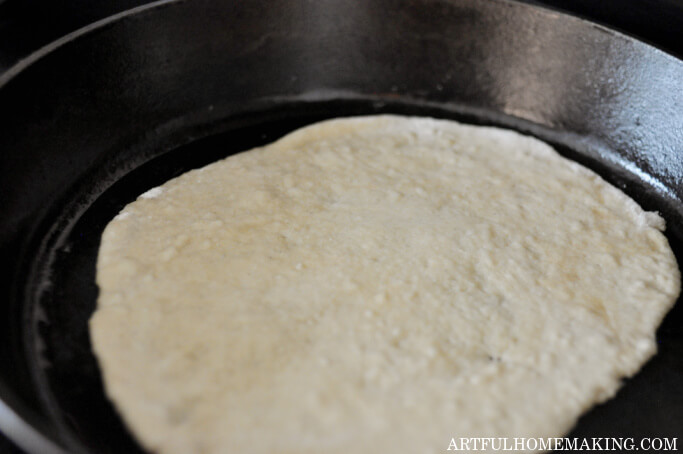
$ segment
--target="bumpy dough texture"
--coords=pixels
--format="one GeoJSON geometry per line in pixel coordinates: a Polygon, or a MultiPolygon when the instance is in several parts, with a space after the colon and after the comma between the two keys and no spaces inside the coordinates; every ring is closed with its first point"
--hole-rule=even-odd
{"type": "Polygon", "coordinates": [[[588,407],[615,394],[621,377],[633,375],[655,351],[654,331],[679,294],[680,275],[658,214],[644,212],[635,202],[588,170],[561,157],[546,144],[514,132],[423,118],[380,116],[326,121],[297,131],[271,145],[234,156],[180,176],[138,198],[110,223],[103,235],[98,264],[99,303],[91,322],[92,341],[103,372],[107,392],[142,445],[157,453],[444,453],[452,437],[547,437],[564,435],[588,407]]]}

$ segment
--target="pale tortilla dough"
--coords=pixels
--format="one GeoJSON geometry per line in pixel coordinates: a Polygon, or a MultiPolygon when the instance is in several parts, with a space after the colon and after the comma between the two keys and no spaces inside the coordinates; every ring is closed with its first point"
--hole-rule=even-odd
{"type": "Polygon", "coordinates": [[[551,437],[564,435],[587,408],[614,395],[622,377],[634,374],[655,351],[654,331],[679,294],[680,277],[674,256],[662,232],[665,223],[588,170],[559,156],[546,144],[514,132],[433,119],[380,116],[327,121],[297,131],[272,144],[187,173],[139,197],[109,224],[103,235],[98,264],[99,303],[90,330],[109,396],[143,446],[157,453],[444,453],[452,437],[551,437]]]}

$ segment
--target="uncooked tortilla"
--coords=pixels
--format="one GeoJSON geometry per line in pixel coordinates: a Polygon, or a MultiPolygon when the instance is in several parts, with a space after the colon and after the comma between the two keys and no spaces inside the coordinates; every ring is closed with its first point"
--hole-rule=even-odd
{"type": "Polygon", "coordinates": [[[585,168],[560,156],[544,142],[506,130],[425,118],[374,116],[325,121],[296,131],[274,143],[189,172],[137,198],[110,223],[103,234],[97,268],[100,295],[90,332],[109,396],[142,446],[156,453],[444,453],[453,437],[556,437],[567,433],[587,408],[614,395],[622,377],[633,375],[655,351],[654,332],[679,293],[680,277],[675,258],[663,233],[664,221],[585,168]]]}

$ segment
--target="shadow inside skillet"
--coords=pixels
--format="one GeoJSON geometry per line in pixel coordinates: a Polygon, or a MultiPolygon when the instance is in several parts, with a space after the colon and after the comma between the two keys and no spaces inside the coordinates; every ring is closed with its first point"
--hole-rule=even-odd
{"type": "MultiPolygon", "coordinates": [[[[161,155],[144,163],[109,170],[112,176],[111,185],[104,191],[81,186],[79,193],[91,194],[69,218],[60,221],[67,226],[65,235],[47,246],[36,260],[42,270],[35,276],[49,276],[49,282],[38,292],[28,292],[35,319],[28,336],[34,347],[32,361],[39,366],[34,371],[42,396],[59,428],[60,435],[74,453],[128,453],[143,452],[128,432],[104,393],[100,373],[89,342],[88,320],[95,308],[98,291],[95,281],[95,264],[102,231],[113,216],[141,193],[191,169],[202,166],[232,154],[268,143],[301,126],[330,117],[380,113],[435,116],[473,123],[512,127],[552,143],[561,153],[586,165],[623,190],[647,209],[670,213],[682,210],[663,198],[647,183],[609,163],[587,158],[574,150],[580,146],[570,136],[558,136],[509,117],[458,112],[424,104],[406,103],[399,100],[356,99],[324,102],[288,103],[248,115],[234,116],[210,125],[201,125],[188,132],[179,124],[177,131],[168,131],[165,143],[155,152],[161,155]]],[[[628,380],[614,399],[596,407],[583,416],[569,437],[680,437],[683,420],[683,309],[679,303],[668,315],[658,332],[659,353],[634,377],[628,380]]],[[[667,234],[679,262],[683,264],[683,249],[680,238],[667,234]]]]}

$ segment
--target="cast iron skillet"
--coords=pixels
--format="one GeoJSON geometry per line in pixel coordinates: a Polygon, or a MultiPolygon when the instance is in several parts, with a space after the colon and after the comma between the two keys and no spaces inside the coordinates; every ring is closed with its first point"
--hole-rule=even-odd
{"type": "MultiPolygon", "coordinates": [[[[96,303],[95,262],[100,234],[112,216],[139,193],[189,169],[272,140],[301,125],[329,117],[386,112],[433,116],[514,128],[554,144],[565,155],[592,168],[650,210],[659,210],[668,222],[667,234],[681,262],[683,231],[683,63],[654,48],[594,24],[528,5],[502,0],[309,0],[167,0],[129,11],[85,28],[43,49],[0,76],[0,262],[0,315],[0,428],[25,449],[35,453],[124,453],[141,452],[104,396],[96,362],[90,350],[87,323],[96,303]]],[[[679,305],[670,312],[658,333],[659,354],[625,385],[616,398],[583,416],[571,437],[683,437],[683,311],[679,305]]]]}

